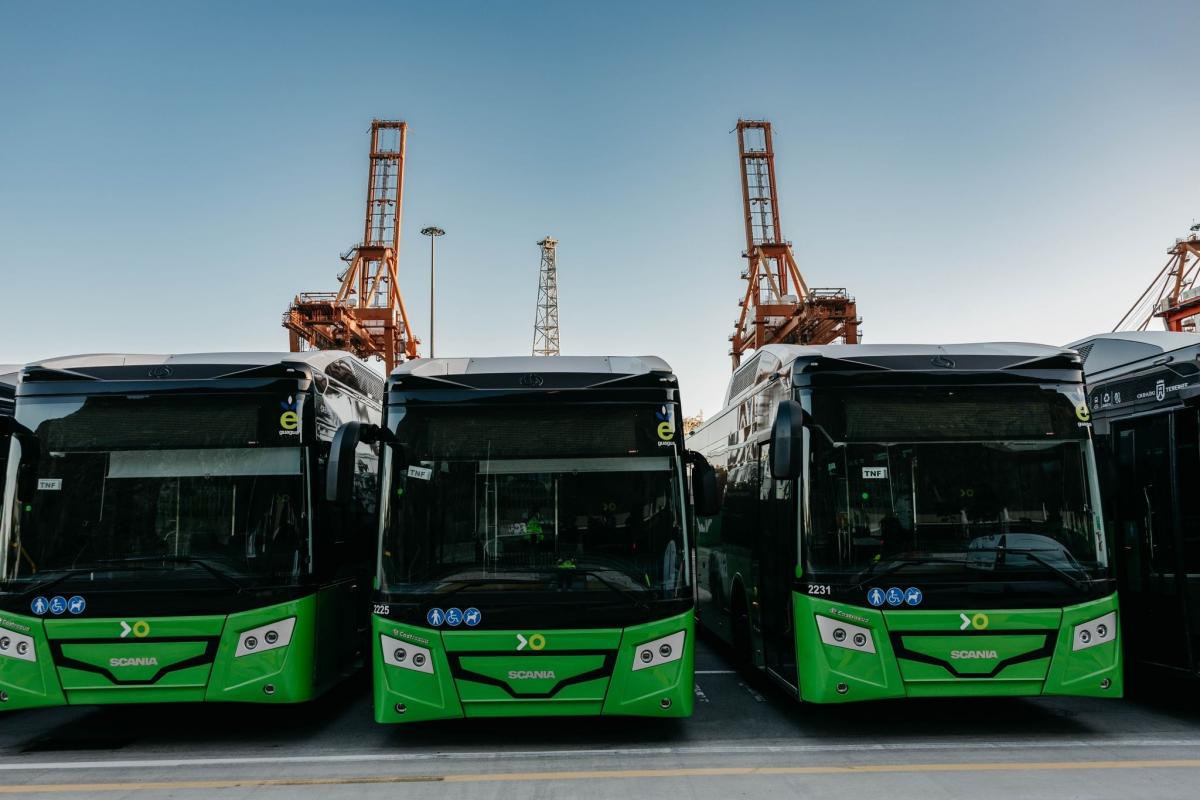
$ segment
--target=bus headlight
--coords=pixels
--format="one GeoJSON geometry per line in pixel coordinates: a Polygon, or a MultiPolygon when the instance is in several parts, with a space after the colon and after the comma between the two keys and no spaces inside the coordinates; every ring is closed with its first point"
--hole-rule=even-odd
{"type": "Polygon", "coordinates": [[[866,653],[876,653],[870,629],[828,617],[817,615],[816,620],[821,640],[825,644],[866,653]]]}
{"type": "Polygon", "coordinates": [[[291,617],[245,631],[240,634],[234,657],[241,657],[247,655],[286,647],[290,642],[296,622],[296,617],[291,617]]]}
{"type": "Polygon", "coordinates": [[[1077,651],[1114,641],[1116,636],[1116,613],[1115,611],[1074,627],[1072,650],[1077,651]]]}
{"type": "Polygon", "coordinates": [[[681,631],[637,646],[632,667],[633,671],[645,669],[676,661],[682,658],[686,632],[681,631]]]}
{"type": "Polygon", "coordinates": [[[381,647],[384,660],[387,665],[429,674],[434,672],[432,659],[430,650],[426,648],[381,634],[381,647]]]}
{"type": "Polygon", "coordinates": [[[0,657],[7,657],[36,663],[36,648],[32,637],[4,629],[0,634],[0,657]]]}

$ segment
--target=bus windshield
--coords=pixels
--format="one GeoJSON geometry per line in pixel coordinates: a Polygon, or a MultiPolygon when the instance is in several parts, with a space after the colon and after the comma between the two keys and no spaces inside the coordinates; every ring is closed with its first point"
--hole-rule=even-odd
{"type": "Polygon", "coordinates": [[[21,438],[20,479],[9,481],[10,502],[3,522],[0,574],[15,592],[75,573],[160,573],[138,578],[162,581],[166,571],[189,583],[278,584],[291,582],[307,570],[308,536],[298,406],[293,397],[266,394],[203,396],[80,396],[22,399],[17,418],[34,436],[21,438]]]}
{"type": "Polygon", "coordinates": [[[961,391],[873,389],[853,393],[814,391],[809,486],[811,510],[805,553],[807,571],[861,582],[900,571],[954,581],[1011,580],[1019,573],[1062,582],[1077,588],[1090,579],[1107,575],[1106,547],[1095,499],[1097,493],[1090,441],[1076,414],[1083,395],[1049,390],[992,389],[986,396],[961,391]]]}
{"type": "Polygon", "coordinates": [[[396,594],[435,595],[463,592],[571,592],[577,597],[638,604],[655,599],[674,599],[688,596],[687,550],[678,458],[672,443],[659,447],[657,408],[588,406],[580,408],[431,409],[414,407],[401,412],[396,428],[399,457],[391,468],[389,500],[384,517],[382,590],[396,594]]]}

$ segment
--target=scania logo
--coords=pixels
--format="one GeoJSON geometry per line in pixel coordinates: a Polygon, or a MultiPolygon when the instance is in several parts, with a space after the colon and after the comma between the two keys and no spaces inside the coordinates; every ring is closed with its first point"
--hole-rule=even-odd
{"type": "Polygon", "coordinates": [[[173,375],[173,370],[170,366],[164,365],[159,365],[152,368],[148,371],[148,376],[152,378],[165,378],[173,375]]]}
{"type": "Polygon", "coordinates": [[[996,650],[951,650],[950,655],[951,659],[997,659],[998,655],[996,650]]]}
{"type": "Polygon", "coordinates": [[[158,666],[158,662],[156,657],[149,657],[123,658],[112,658],[108,661],[111,667],[153,666],[158,666]]]}
{"type": "Polygon", "coordinates": [[[556,680],[556,673],[552,670],[510,670],[507,677],[511,680],[556,680]]]}
{"type": "Polygon", "coordinates": [[[936,367],[946,369],[953,369],[956,365],[953,360],[943,355],[936,355],[930,359],[931,364],[936,367]]]}
{"type": "Polygon", "coordinates": [[[534,388],[541,387],[544,383],[544,379],[538,374],[529,373],[522,376],[519,381],[520,385],[522,386],[534,388]]]}

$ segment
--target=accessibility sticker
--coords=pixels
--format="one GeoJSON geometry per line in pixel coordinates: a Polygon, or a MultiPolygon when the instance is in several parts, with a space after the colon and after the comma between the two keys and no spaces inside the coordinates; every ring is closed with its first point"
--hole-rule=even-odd
{"type": "Polygon", "coordinates": [[[67,608],[70,613],[74,615],[82,614],[86,608],[86,602],[84,597],[76,595],[71,597],[67,602],[67,608]]]}
{"type": "Polygon", "coordinates": [[[31,609],[34,614],[40,616],[46,614],[49,609],[50,602],[45,596],[37,596],[31,603],[31,609]]]}
{"type": "Polygon", "coordinates": [[[61,596],[55,596],[50,601],[49,609],[51,614],[56,615],[61,615],[67,611],[67,600],[61,596]]]}
{"type": "Polygon", "coordinates": [[[427,613],[427,623],[431,626],[440,626],[445,620],[445,612],[439,608],[431,608],[427,613]]]}
{"type": "Polygon", "coordinates": [[[445,621],[448,626],[455,627],[459,626],[463,620],[463,612],[457,608],[449,608],[445,614],[445,621]]]}
{"type": "Polygon", "coordinates": [[[912,606],[920,605],[923,599],[923,593],[919,588],[911,587],[906,589],[904,595],[904,600],[907,605],[912,606]]]}
{"type": "Polygon", "coordinates": [[[886,601],[890,606],[897,607],[901,605],[904,602],[905,596],[903,591],[897,587],[891,587],[886,592],[886,601]]]}
{"type": "Polygon", "coordinates": [[[877,587],[868,590],[867,599],[870,605],[874,607],[879,607],[883,605],[885,601],[885,594],[883,590],[877,587]]]}
{"type": "Polygon", "coordinates": [[[463,616],[463,620],[466,625],[470,627],[475,627],[482,621],[481,613],[477,608],[471,607],[464,611],[463,616]]]}

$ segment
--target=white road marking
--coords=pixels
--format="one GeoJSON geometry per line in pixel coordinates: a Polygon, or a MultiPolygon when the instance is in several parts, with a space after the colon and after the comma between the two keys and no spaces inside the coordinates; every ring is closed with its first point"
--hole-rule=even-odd
{"type": "Polygon", "coordinates": [[[736,670],[696,670],[694,674],[699,675],[713,675],[736,674],[736,670]]]}
{"type": "Polygon", "coordinates": [[[743,688],[758,702],[765,702],[765,697],[752,688],[744,683],[739,682],[739,686],[743,688]]]}
{"type": "Polygon", "coordinates": [[[1134,747],[1160,748],[1169,747],[1200,747],[1200,739],[1150,739],[1097,737],[1093,739],[1018,739],[1003,741],[971,742],[888,743],[787,745],[748,745],[722,744],[698,746],[564,750],[488,751],[422,753],[354,753],[327,755],[224,757],[163,759],[43,762],[18,762],[19,756],[8,756],[0,766],[0,772],[19,771],[166,769],[209,766],[237,766],[241,765],[453,761],[512,761],[521,759],[652,756],[697,756],[733,754],[823,753],[988,750],[1044,748],[1066,749],[1075,748],[1088,749],[1134,747]]]}
{"type": "Polygon", "coordinates": [[[696,683],[694,686],[694,690],[695,696],[697,701],[704,703],[709,703],[709,699],[703,691],[700,684],[696,683]]]}

